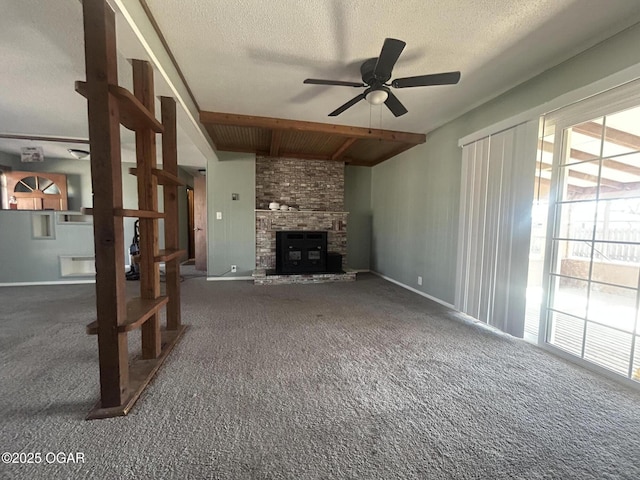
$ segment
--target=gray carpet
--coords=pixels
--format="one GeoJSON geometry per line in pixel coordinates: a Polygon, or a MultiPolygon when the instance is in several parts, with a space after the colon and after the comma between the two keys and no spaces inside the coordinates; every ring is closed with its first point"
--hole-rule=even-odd
{"type": "Polygon", "coordinates": [[[83,418],[98,396],[97,338],[84,335],[84,325],[93,318],[93,285],[0,289],[0,451],[5,452],[84,452],[85,464],[0,465],[0,478],[162,479],[396,479],[640,479],[640,394],[525,343],[465,322],[447,309],[371,275],[360,275],[356,283],[286,286],[254,286],[248,282],[211,282],[188,276],[182,285],[184,320],[192,326],[128,417],[87,422],[83,418]]]}

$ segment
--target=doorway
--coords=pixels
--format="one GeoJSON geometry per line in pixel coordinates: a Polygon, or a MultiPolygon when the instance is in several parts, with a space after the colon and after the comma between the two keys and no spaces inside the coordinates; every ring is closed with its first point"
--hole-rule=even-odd
{"type": "Polygon", "coordinates": [[[548,203],[548,223],[544,245],[538,242],[542,254],[535,257],[536,238],[532,237],[530,257],[530,279],[532,271],[531,262],[544,256],[544,270],[539,287],[531,281],[529,285],[532,301],[527,304],[528,319],[527,328],[533,335],[534,307],[539,306],[538,342],[562,353],[640,383],[640,174],[640,86],[636,86],[635,95],[622,95],[619,101],[609,93],[557,116],[543,133],[539,143],[537,184],[541,231],[545,226],[544,206],[548,203]],[[542,296],[537,302],[533,298],[534,290],[542,296]]]}
{"type": "Polygon", "coordinates": [[[194,226],[193,228],[194,236],[195,266],[196,270],[203,271],[207,271],[207,193],[206,176],[200,175],[194,176],[194,192],[193,196],[194,200],[194,226]]]}

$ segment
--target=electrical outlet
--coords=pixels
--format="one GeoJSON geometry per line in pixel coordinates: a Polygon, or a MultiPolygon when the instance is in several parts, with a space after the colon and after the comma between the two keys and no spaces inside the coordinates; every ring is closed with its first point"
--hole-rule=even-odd
{"type": "Polygon", "coordinates": [[[235,265],[231,265],[231,271],[232,273],[236,273],[237,271],[237,266],[235,265]]]}
{"type": "Polygon", "coordinates": [[[417,278],[417,282],[419,286],[422,286],[422,276],[418,276],[417,278]]]}

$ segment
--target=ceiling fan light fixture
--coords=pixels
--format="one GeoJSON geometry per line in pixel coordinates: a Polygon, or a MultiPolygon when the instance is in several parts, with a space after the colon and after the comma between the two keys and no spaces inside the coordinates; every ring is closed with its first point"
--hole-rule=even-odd
{"type": "Polygon", "coordinates": [[[76,149],[68,149],[68,151],[71,155],[77,159],[81,159],[80,160],[88,158],[90,156],[90,152],[86,150],[76,149]]]}
{"type": "Polygon", "coordinates": [[[362,83],[349,81],[314,79],[305,79],[304,84],[357,87],[355,88],[366,87],[365,91],[328,114],[332,117],[338,116],[364,99],[372,105],[380,105],[384,103],[395,117],[399,117],[408,113],[407,109],[388,87],[399,88],[404,88],[443,85],[453,85],[459,82],[461,73],[456,71],[399,78],[394,79],[391,83],[387,83],[392,77],[392,71],[406,45],[404,41],[392,38],[386,38],[379,56],[365,60],[360,67],[362,83]]]}
{"type": "Polygon", "coordinates": [[[375,105],[379,105],[383,103],[387,100],[388,96],[388,92],[384,90],[373,90],[367,94],[365,98],[370,104],[375,105]]]}

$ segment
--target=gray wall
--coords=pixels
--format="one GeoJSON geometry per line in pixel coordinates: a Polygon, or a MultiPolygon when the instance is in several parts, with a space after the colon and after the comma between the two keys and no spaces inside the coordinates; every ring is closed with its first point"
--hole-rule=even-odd
{"type": "MultiPolygon", "coordinates": [[[[207,171],[208,256],[208,275],[214,277],[222,275],[228,277],[251,275],[255,266],[255,155],[218,152],[219,160],[209,160],[207,171]],[[232,264],[238,265],[238,272],[234,274],[228,272],[232,264]],[[231,193],[239,193],[241,200],[231,201],[231,193]],[[216,220],[216,212],[222,212],[222,220],[216,220]]],[[[349,250],[347,256],[350,268],[369,269],[371,228],[371,169],[366,167],[345,167],[345,209],[350,212],[347,229],[349,250]]]]}
{"type": "MultiPolygon", "coordinates": [[[[0,211],[0,231],[2,235],[0,246],[0,264],[2,268],[0,274],[0,283],[17,282],[40,282],[62,280],[70,280],[59,276],[59,255],[93,255],[93,229],[91,225],[56,225],[56,240],[32,240],[31,235],[30,212],[0,211]],[[16,252],[16,245],[21,246],[16,252]]],[[[0,164],[19,171],[35,171],[61,173],[67,175],[67,184],[69,193],[68,206],[69,211],[78,211],[83,207],[92,207],[92,194],[90,162],[85,160],[46,158],[43,163],[22,163],[19,156],[0,153],[0,164]]],[[[137,181],[135,176],[129,174],[129,169],[136,164],[122,163],[123,201],[124,208],[137,209],[137,181]]],[[[181,187],[179,191],[180,239],[181,248],[187,249],[187,210],[186,187],[181,187]]],[[[134,233],[135,218],[124,218],[124,256],[126,265],[129,265],[129,249],[134,233]]],[[[189,173],[180,169],[180,178],[192,186],[193,177],[189,173]]],[[[159,221],[159,239],[160,249],[164,246],[163,221],[159,221]]],[[[159,209],[163,207],[162,187],[159,187],[159,209]]]]}
{"type": "Polygon", "coordinates": [[[428,134],[426,143],[372,168],[373,233],[372,238],[372,269],[448,303],[454,303],[455,276],[461,165],[461,151],[457,144],[459,139],[494,123],[543,104],[563,94],[587,85],[623,69],[640,63],[640,24],[631,28],[542,74],[428,134]],[[423,276],[423,286],[417,286],[417,275],[423,276]]]}
{"type": "Polygon", "coordinates": [[[0,166],[4,165],[5,166],[9,166],[13,169],[12,165],[15,160],[18,156],[4,152],[0,152],[0,166]]]}
{"type": "Polygon", "coordinates": [[[372,169],[368,167],[345,166],[345,192],[344,197],[345,209],[349,214],[347,221],[347,267],[359,270],[370,270],[372,220],[371,189],[372,169]]]}
{"type": "Polygon", "coordinates": [[[207,208],[208,234],[207,238],[208,248],[208,275],[212,277],[224,275],[225,277],[244,276],[251,275],[255,267],[255,154],[237,154],[225,152],[218,152],[219,160],[209,160],[207,167],[207,208]],[[232,264],[237,265],[237,273],[228,273],[232,264]],[[232,193],[239,193],[239,200],[232,201],[232,193]],[[222,220],[216,220],[216,212],[222,212],[222,220]]]}
{"type": "Polygon", "coordinates": [[[93,276],[77,278],[67,277],[60,277],[60,256],[93,256],[94,249],[93,240],[93,227],[91,223],[78,225],[56,223],[55,212],[43,212],[0,210],[0,283],[41,282],[69,281],[78,280],[91,280],[93,276]],[[41,239],[33,238],[32,214],[51,213],[54,217],[51,223],[53,238],[41,239]]]}

